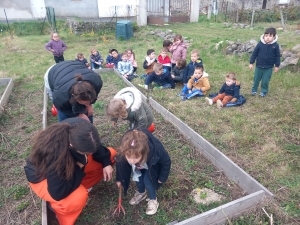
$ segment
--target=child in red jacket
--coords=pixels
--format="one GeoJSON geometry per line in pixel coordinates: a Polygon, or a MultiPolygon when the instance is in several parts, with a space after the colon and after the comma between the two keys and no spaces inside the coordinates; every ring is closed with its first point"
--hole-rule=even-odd
{"type": "Polygon", "coordinates": [[[158,57],[158,62],[163,65],[163,68],[169,70],[167,71],[171,71],[171,60],[169,56],[168,55],[168,49],[166,48],[162,48],[160,55],[158,57]]]}

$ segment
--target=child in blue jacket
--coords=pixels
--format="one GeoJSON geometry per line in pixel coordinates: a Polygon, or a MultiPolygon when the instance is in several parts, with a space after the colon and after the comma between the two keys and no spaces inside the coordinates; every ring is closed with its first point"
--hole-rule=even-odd
{"type": "Polygon", "coordinates": [[[253,64],[256,59],[256,65],[252,89],[252,95],[256,95],[257,93],[258,86],[261,80],[261,91],[260,96],[265,97],[269,90],[269,83],[272,75],[272,71],[275,63],[274,73],[275,73],[279,70],[280,62],[280,51],[278,43],[277,44],[278,37],[276,34],[276,28],[267,28],[265,32],[261,37],[261,41],[257,45],[254,50],[250,59],[250,63],[249,67],[251,71],[253,68],[253,64]]]}
{"type": "Polygon", "coordinates": [[[137,190],[133,197],[129,202],[132,205],[136,205],[146,198],[148,193],[149,199],[146,211],[146,215],[154,215],[157,211],[159,204],[156,193],[160,186],[167,181],[170,172],[171,162],[169,155],[160,141],[156,138],[146,129],[138,129],[136,130],[130,130],[122,137],[120,145],[118,149],[118,156],[116,162],[116,182],[118,187],[121,188],[121,184],[124,189],[124,194],[126,195],[130,182],[130,178],[132,174],[132,180],[136,182],[137,190]]]}
{"type": "Polygon", "coordinates": [[[153,67],[153,73],[152,73],[149,75],[147,77],[145,81],[145,89],[148,89],[150,84],[153,82],[155,82],[158,86],[154,88],[161,89],[165,89],[170,88],[174,89],[175,88],[175,84],[173,79],[169,71],[163,69],[163,65],[159,63],[155,63],[153,67]]]}
{"type": "Polygon", "coordinates": [[[100,53],[98,52],[96,48],[92,48],[91,51],[90,60],[91,66],[93,70],[97,68],[102,69],[102,65],[104,60],[103,59],[100,53]]]}
{"type": "Polygon", "coordinates": [[[197,66],[203,67],[203,63],[201,58],[199,58],[199,51],[195,49],[196,50],[192,50],[191,55],[191,59],[190,63],[186,67],[183,79],[183,84],[185,85],[194,73],[195,67],[199,67],[197,66]]]}

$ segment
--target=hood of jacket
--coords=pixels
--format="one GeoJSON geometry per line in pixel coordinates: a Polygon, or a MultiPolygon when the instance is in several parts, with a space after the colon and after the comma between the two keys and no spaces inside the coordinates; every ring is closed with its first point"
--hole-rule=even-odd
{"type": "MultiPolygon", "coordinates": [[[[274,40],[270,43],[268,44],[275,44],[273,43],[277,42],[278,38],[278,35],[276,35],[274,40]]],[[[260,39],[263,44],[267,44],[266,43],[264,40],[264,34],[263,34],[260,39]]]]}
{"type": "Polygon", "coordinates": [[[126,108],[129,109],[130,107],[131,111],[135,111],[139,109],[142,103],[142,97],[138,89],[131,87],[127,87],[122,89],[113,97],[116,98],[121,99],[125,101],[126,103],[126,108]]]}

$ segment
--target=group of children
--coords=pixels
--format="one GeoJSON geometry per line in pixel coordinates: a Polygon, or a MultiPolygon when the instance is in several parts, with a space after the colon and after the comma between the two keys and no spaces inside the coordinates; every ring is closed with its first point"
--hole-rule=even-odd
{"type": "MultiPolygon", "coordinates": [[[[87,194],[91,187],[102,179],[110,181],[113,170],[111,166],[116,162],[116,183],[119,188],[123,186],[125,195],[130,183],[130,176],[136,183],[137,191],[129,202],[132,206],[138,204],[147,197],[147,191],[150,199],[146,211],[146,215],[154,215],[159,207],[156,192],[161,185],[167,181],[170,172],[171,160],[167,152],[160,141],[150,133],[154,131],[153,115],[147,103],[143,101],[140,92],[135,88],[129,87],[120,90],[108,104],[106,108],[106,113],[115,126],[117,119],[124,119],[129,121],[130,130],[125,133],[120,142],[117,156],[115,161],[116,150],[101,145],[99,134],[95,127],[86,120],[79,118],[73,118],[65,120],[61,123],[52,125],[38,135],[34,141],[32,151],[26,163],[25,170],[27,178],[33,190],[42,198],[49,202],[59,221],[63,224],[73,224],[86,204],[87,194]],[[63,192],[56,187],[66,186],[63,192]],[[57,153],[63,157],[56,157],[57,153]],[[98,169],[96,174],[93,168],[98,169]],[[76,182],[72,182],[76,177],[76,182]]],[[[156,88],[175,88],[175,83],[180,82],[184,85],[179,95],[183,100],[198,96],[205,96],[210,88],[209,75],[204,71],[203,63],[198,50],[191,51],[191,62],[186,66],[186,47],[183,42],[181,35],[175,35],[174,42],[164,41],[160,56],[156,59],[154,49],[149,49],[143,65],[145,69],[145,81],[144,88],[148,89],[152,82],[157,84],[156,88]],[[168,52],[172,53],[172,58],[168,57],[168,52]]],[[[262,36],[261,41],[256,47],[250,60],[249,68],[252,69],[256,60],[256,66],[254,80],[252,88],[252,95],[257,94],[258,85],[262,79],[262,88],[260,96],[265,97],[268,92],[268,87],[274,65],[276,73],[280,64],[280,53],[277,41],[276,29],[268,28],[262,36]]],[[[235,73],[230,72],[225,76],[225,81],[217,95],[213,99],[205,98],[206,104],[211,105],[216,103],[218,108],[223,108],[227,103],[237,101],[239,97],[240,86],[235,73]]],[[[120,55],[116,49],[111,49],[107,58],[106,66],[118,68],[120,74],[130,80],[137,67],[132,49],[128,49],[120,55]]],[[[63,53],[67,46],[59,38],[55,32],[50,42],[46,45],[46,49],[52,52],[56,63],[64,61],[63,53]]],[[[103,60],[100,54],[95,48],[91,50],[91,68],[101,67],[103,60]]],[[[78,60],[83,62],[88,68],[90,65],[82,54],[78,54],[78,60]]]]}
{"type": "MultiPolygon", "coordinates": [[[[144,85],[138,85],[148,89],[153,81],[155,84],[153,89],[175,88],[175,83],[182,83],[183,87],[180,94],[176,94],[184,100],[197,96],[205,96],[210,87],[209,78],[208,80],[209,75],[204,71],[203,62],[199,55],[199,50],[191,50],[191,60],[186,66],[186,46],[183,42],[181,35],[176,35],[173,43],[167,40],[163,41],[163,47],[157,60],[156,61],[154,49],[149,49],[145,60],[143,66],[145,69],[145,74],[140,78],[145,78],[145,82],[144,85]],[[171,61],[168,52],[173,53],[172,54],[171,61]]],[[[256,66],[251,94],[256,96],[259,83],[261,82],[261,90],[260,97],[264,97],[267,95],[269,88],[269,83],[271,78],[274,65],[275,64],[274,72],[277,72],[280,64],[280,50],[277,41],[276,28],[267,28],[262,36],[260,41],[255,48],[250,60],[249,67],[251,71],[256,60],[256,66]]],[[[234,72],[229,72],[225,77],[225,82],[218,93],[211,99],[206,97],[205,99],[207,104],[210,105],[217,102],[217,107],[221,108],[227,105],[235,105],[240,96],[240,85],[234,72]]]]}

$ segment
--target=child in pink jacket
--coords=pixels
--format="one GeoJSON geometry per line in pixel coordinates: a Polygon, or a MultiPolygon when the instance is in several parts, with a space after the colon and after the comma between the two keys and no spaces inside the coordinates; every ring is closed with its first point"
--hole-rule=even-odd
{"type": "Polygon", "coordinates": [[[172,64],[172,68],[176,65],[176,61],[179,59],[186,59],[187,46],[183,43],[183,39],[181,35],[180,34],[176,34],[174,38],[173,45],[171,46],[169,50],[172,54],[171,62],[172,64]]]}

